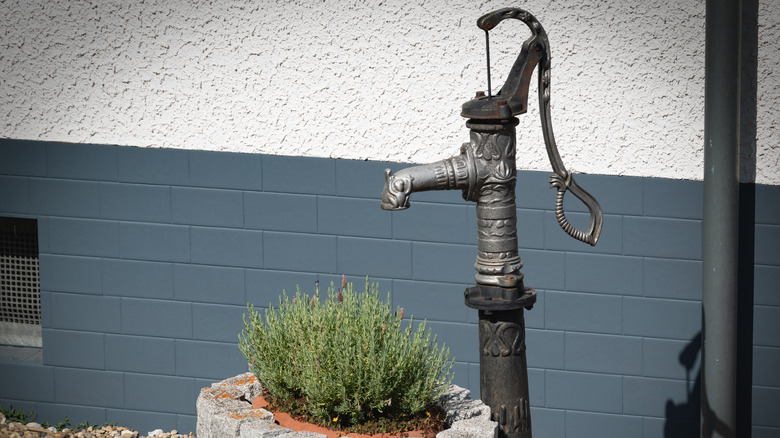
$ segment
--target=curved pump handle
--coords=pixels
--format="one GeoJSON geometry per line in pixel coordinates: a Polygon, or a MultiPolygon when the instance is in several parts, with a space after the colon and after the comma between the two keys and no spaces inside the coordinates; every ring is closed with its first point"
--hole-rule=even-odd
{"type": "Polygon", "coordinates": [[[533,36],[524,42],[521,51],[500,91],[495,95],[490,94],[490,75],[489,46],[487,51],[488,59],[488,97],[479,92],[477,97],[463,105],[461,115],[468,118],[479,119],[505,119],[526,112],[529,86],[533,71],[538,64],[548,52],[546,34],[541,26],[532,15],[520,9],[514,8],[505,8],[488,13],[477,20],[477,26],[485,31],[487,42],[490,31],[503,20],[512,18],[521,20],[531,29],[533,36]]]}
{"type": "Polygon", "coordinates": [[[488,32],[494,28],[502,21],[508,19],[517,19],[524,22],[532,32],[532,36],[524,42],[519,55],[512,67],[504,84],[498,93],[502,98],[506,98],[513,116],[527,112],[527,106],[529,86],[533,71],[542,58],[548,53],[548,42],[546,34],[540,24],[529,12],[516,8],[504,8],[485,14],[477,20],[477,26],[486,32],[486,39],[488,36],[488,32]]]}
{"type": "Polygon", "coordinates": [[[505,19],[517,19],[525,23],[533,34],[523,44],[522,49],[510,72],[504,85],[496,96],[479,97],[463,105],[462,116],[476,119],[487,119],[506,118],[507,108],[511,111],[512,116],[526,112],[529,84],[534,68],[539,64],[538,85],[541,121],[547,153],[554,173],[550,176],[550,186],[557,189],[555,204],[556,219],[563,230],[573,238],[594,246],[597,242],[601,233],[603,222],[603,213],[598,201],[589,193],[577,184],[571,173],[567,171],[560,157],[553,133],[550,111],[550,50],[548,38],[540,22],[531,14],[519,8],[504,8],[485,14],[477,20],[477,26],[487,33],[505,19]],[[563,203],[564,195],[568,190],[586,205],[590,213],[590,223],[587,231],[581,231],[570,224],[565,215],[563,203]]]}

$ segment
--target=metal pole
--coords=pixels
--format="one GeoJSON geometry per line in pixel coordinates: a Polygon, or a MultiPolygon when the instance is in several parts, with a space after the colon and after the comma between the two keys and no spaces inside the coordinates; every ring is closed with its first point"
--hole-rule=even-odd
{"type": "Polygon", "coordinates": [[[707,0],[706,7],[705,90],[704,159],[704,202],[703,221],[702,370],[701,437],[734,437],[736,429],[736,375],[738,235],[739,192],[740,39],[741,35],[741,0],[707,0]]]}

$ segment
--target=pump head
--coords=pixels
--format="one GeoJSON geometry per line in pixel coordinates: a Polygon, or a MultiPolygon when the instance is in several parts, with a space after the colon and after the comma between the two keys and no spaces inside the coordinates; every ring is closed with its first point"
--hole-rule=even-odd
{"type": "Polygon", "coordinates": [[[511,117],[527,112],[529,84],[534,70],[538,67],[538,87],[541,121],[547,153],[554,173],[550,176],[550,186],[557,189],[555,206],[556,218],[559,224],[565,232],[576,239],[592,245],[596,244],[600,235],[603,223],[603,216],[601,208],[597,200],[575,182],[572,174],[566,170],[558,151],[553,132],[550,113],[550,46],[547,35],[539,21],[531,14],[519,8],[504,8],[485,14],[477,20],[477,26],[485,31],[488,66],[488,93],[478,92],[476,97],[462,105],[462,116],[470,119],[471,123],[489,122],[507,123],[511,117]],[[506,19],[518,19],[528,26],[532,34],[522,45],[520,53],[508,75],[507,80],[496,95],[492,95],[490,89],[489,32],[506,19]],[[564,214],[563,199],[566,191],[570,191],[588,207],[590,214],[590,223],[587,231],[579,230],[569,223],[564,214]]]}

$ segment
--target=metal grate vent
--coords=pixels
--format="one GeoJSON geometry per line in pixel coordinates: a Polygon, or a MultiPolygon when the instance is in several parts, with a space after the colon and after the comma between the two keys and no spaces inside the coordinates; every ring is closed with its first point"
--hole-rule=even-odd
{"type": "Polygon", "coordinates": [[[0,218],[0,343],[15,345],[40,346],[41,305],[40,300],[37,221],[32,219],[8,218],[0,218]]]}

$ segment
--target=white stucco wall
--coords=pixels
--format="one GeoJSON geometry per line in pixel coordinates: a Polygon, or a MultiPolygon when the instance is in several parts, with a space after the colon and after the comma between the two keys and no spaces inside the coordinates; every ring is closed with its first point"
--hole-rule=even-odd
{"type": "MultiPolygon", "coordinates": [[[[517,2],[460,0],[240,1],[0,0],[0,137],[63,141],[428,163],[455,154],[468,136],[460,114],[460,105],[485,87],[484,35],[474,24],[479,15],[517,2]]],[[[552,116],[559,147],[568,169],[590,173],[701,179],[703,155],[704,0],[587,1],[526,0],[521,5],[537,16],[548,32],[553,53],[552,116]]],[[[780,135],[777,131],[780,101],[779,13],[769,0],[760,0],[757,98],[756,183],[780,184],[780,135]]],[[[529,113],[520,117],[518,165],[522,169],[549,170],[540,127],[534,79],[529,113]]],[[[502,23],[491,35],[494,87],[498,89],[528,32],[520,21],[502,23]]]]}

